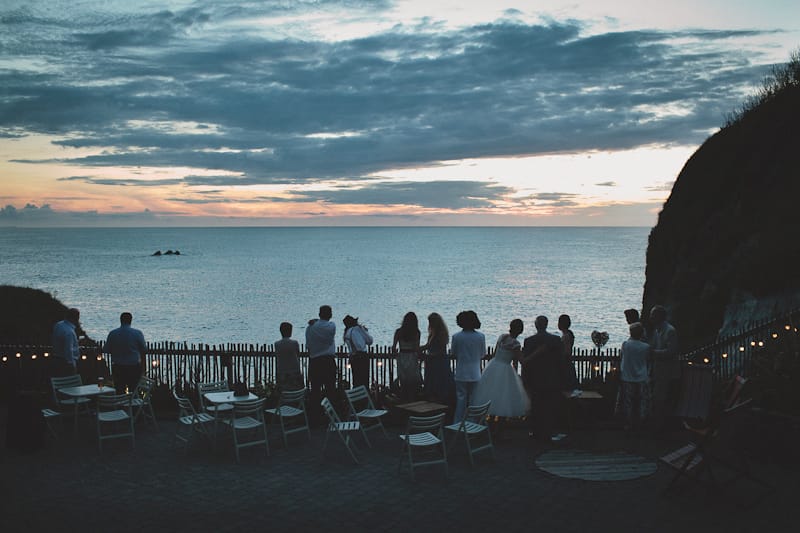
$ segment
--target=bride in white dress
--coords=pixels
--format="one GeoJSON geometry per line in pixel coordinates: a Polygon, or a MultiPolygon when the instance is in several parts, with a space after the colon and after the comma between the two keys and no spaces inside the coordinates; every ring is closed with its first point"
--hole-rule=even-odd
{"type": "Polygon", "coordinates": [[[491,400],[489,415],[503,417],[520,417],[528,413],[530,401],[521,379],[511,364],[513,360],[518,359],[521,351],[521,346],[517,338],[523,332],[523,323],[519,318],[511,321],[509,333],[504,333],[498,338],[494,357],[488,364],[482,373],[480,381],[470,403],[474,405],[481,405],[491,400]]]}

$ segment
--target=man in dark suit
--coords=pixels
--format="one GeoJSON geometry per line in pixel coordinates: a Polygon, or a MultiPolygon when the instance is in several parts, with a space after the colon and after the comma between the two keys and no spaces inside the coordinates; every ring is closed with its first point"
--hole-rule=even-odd
{"type": "Polygon", "coordinates": [[[531,400],[531,412],[529,418],[530,435],[546,441],[563,439],[553,434],[554,419],[562,398],[562,391],[568,388],[565,378],[565,358],[561,338],[547,332],[548,319],[544,316],[538,316],[534,323],[537,333],[524,339],[521,359],[522,363],[522,380],[531,400]]]}

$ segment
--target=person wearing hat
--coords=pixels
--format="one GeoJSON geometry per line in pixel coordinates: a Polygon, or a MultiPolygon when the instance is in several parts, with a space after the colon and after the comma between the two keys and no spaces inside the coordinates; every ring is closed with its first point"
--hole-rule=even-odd
{"type": "Polygon", "coordinates": [[[343,320],[345,328],[343,339],[349,351],[349,360],[352,374],[353,388],[363,385],[369,390],[370,385],[369,376],[369,357],[367,353],[367,346],[372,345],[373,339],[366,327],[358,323],[358,318],[347,315],[343,320]]]}

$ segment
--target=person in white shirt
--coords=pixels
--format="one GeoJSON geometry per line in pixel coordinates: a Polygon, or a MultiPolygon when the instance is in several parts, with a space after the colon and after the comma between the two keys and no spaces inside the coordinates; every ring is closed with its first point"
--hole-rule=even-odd
{"type": "Polygon", "coordinates": [[[310,400],[312,406],[318,406],[323,396],[330,397],[336,389],[337,369],[335,359],[336,348],[335,343],[336,325],[331,321],[332,315],[332,310],[330,306],[324,305],[319,308],[319,319],[311,321],[306,330],[306,345],[309,356],[309,362],[308,375],[310,387],[310,400]]]}
{"type": "Polygon", "coordinates": [[[457,316],[457,324],[463,330],[453,335],[451,343],[451,352],[456,361],[455,381],[456,387],[456,403],[454,415],[454,422],[460,422],[464,417],[468,406],[481,377],[480,360],[486,356],[485,336],[480,332],[476,331],[481,325],[477,315],[473,310],[460,312],[457,316]]]}
{"type": "Polygon", "coordinates": [[[620,367],[620,388],[617,399],[616,413],[625,417],[626,430],[639,426],[650,416],[651,408],[651,395],[649,383],[649,379],[652,357],[652,351],[650,345],[643,341],[644,328],[641,323],[636,322],[629,325],[630,338],[622,343],[620,367]]]}
{"type": "Polygon", "coordinates": [[[53,351],[50,364],[51,368],[51,375],[55,377],[60,377],[72,375],[76,373],[76,367],[79,356],[79,347],[78,334],[80,330],[80,313],[78,309],[70,308],[67,311],[64,319],[56,323],[53,328],[52,337],[53,351]]]}
{"type": "Polygon", "coordinates": [[[369,390],[370,385],[369,376],[369,356],[367,352],[367,347],[373,344],[373,339],[366,327],[358,323],[358,318],[347,315],[343,320],[346,329],[343,336],[343,340],[349,351],[349,361],[351,369],[353,382],[352,385],[353,388],[363,385],[369,390]]]}

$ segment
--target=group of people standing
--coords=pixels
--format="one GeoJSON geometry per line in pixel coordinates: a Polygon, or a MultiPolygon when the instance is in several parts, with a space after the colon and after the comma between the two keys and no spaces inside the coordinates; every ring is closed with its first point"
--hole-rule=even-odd
{"type": "Polygon", "coordinates": [[[624,417],[627,428],[640,427],[649,421],[656,430],[663,429],[677,398],[681,373],[676,329],[668,322],[666,308],[657,304],[651,310],[648,328],[641,321],[638,311],[631,309],[625,311],[626,320],[629,324],[630,337],[621,345],[620,385],[616,409],[617,413],[624,417]]]}

